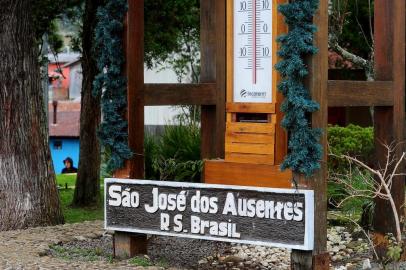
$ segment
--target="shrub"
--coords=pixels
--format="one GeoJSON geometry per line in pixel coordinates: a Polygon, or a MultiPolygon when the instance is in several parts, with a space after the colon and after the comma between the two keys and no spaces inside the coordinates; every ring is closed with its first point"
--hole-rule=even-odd
{"type": "MultiPolygon", "coordinates": [[[[374,150],[373,127],[364,128],[352,124],[346,127],[332,126],[328,127],[328,134],[329,152],[333,155],[329,155],[328,164],[329,175],[342,175],[347,184],[360,189],[364,188],[365,183],[362,181],[362,177],[368,177],[369,173],[361,170],[354,170],[350,173],[350,166],[347,160],[339,157],[342,155],[347,155],[358,158],[364,162],[369,163],[371,159],[374,150]]],[[[360,221],[364,227],[368,227],[371,221],[372,212],[374,208],[373,200],[362,198],[353,198],[342,205],[342,210],[349,214],[362,214],[360,221]]],[[[344,185],[330,180],[328,183],[328,197],[330,208],[334,208],[337,203],[349,196],[347,189],[344,185]]]]}
{"type": "Polygon", "coordinates": [[[348,166],[346,161],[334,156],[348,155],[359,159],[365,162],[369,162],[374,151],[374,147],[373,128],[369,127],[365,128],[351,124],[346,127],[332,126],[328,127],[328,137],[329,149],[330,153],[334,155],[329,157],[329,161],[328,165],[330,170],[337,171],[345,171],[348,166]]]}
{"type": "Polygon", "coordinates": [[[185,124],[182,122],[178,125],[174,125],[166,126],[163,134],[159,137],[146,136],[145,143],[145,151],[146,175],[147,179],[172,180],[194,182],[199,182],[200,180],[203,164],[203,162],[200,158],[200,149],[201,139],[199,126],[192,124],[185,124]]]}
{"type": "Polygon", "coordinates": [[[158,147],[159,149],[158,142],[158,138],[148,133],[145,134],[144,143],[145,167],[145,173],[146,179],[149,179],[154,180],[159,179],[159,175],[155,169],[153,167],[153,162],[157,157],[158,147]]]}

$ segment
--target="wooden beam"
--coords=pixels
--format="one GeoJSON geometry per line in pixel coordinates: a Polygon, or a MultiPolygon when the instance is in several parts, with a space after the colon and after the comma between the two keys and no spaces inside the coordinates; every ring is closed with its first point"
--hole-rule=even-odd
{"type": "Polygon", "coordinates": [[[328,82],[328,107],[342,107],[365,106],[393,106],[394,102],[393,95],[393,81],[376,81],[372,82],[364,81],[330,80],[328,82]]]}
{"type": "Polygon", "coordinates": [[[128,89],[127,93],[128,109],[128,144],[134,155],[130,162],[130,178],[134,178],[143,179],[144,177],[144,119],[144,0],[134,0],[128,2],[127,43],[127,55],[126,68],[128,76],[127,77],[127,85],[128,89]]]}
{"type": "MultiPolygon", "coordinates": [[[[126,25],[125,47],[126,57],[127,91],[127,99],[128,105],[127,109],[128,129],[128,144],[134,155],[132,159],[127,162],[128,170],[128,178],[144,179],[144,0],[133,0],[128,2],[128,9],[126,25]]],[[[133,257],[138,254],[147,252],[147,236],[142,234],[126,233],[116,232],[113,240],[114,250],[114,255],[123,258],[133,257]]]]}
{"type": "Polygon", "coordinates": [[[316,172],[312,177],[307,178],[302,175],[294,175],[295,179],[298,180],[301,188],[314,189],[315,199],[314,205],[315,209],[314,232],[314,250],[311,252],[292,250],[291,258],[292,262],[291,269],[310,270],[310,269],[319,270],[329,270],[327,246],[327,131],[328,101],[327,87],[328,73],[328,1],[320,1],[319,9],[314,18],[314,24],[319,28],[315,34],[314,41],[315,46],[319,49],[319,52],[311,58],[309,63],[310,71],[308,80],[312,99],[320,104],[320,110],[312,114],[312,127],[321,129],[324,131],[320,139],[322,145],[324,150],[321,162],[321,169],[316,172]]]}
{"type": "Polygon", "coordinates": [[[226,47],[227,37],[227,32],[226,28],[227,22],[226,18],[227,16],[227,8],[226,0],[218,0],[215,2],[216,24],[215,32],[216,38],[216,89],[216,122],[217,132],[215,140],[216,142],[216,157],[221,158],[225,158],[225,141],[226,119],[226,92],[227,70],[227,51],[226,47]]]}
{"type": "MultiPolygon", "coordinates": [[[[393,3],[396,1],[376,0],[374,4],[375,10],[374,20],[375,58],[375,80],[393,81],[393,73],[394,55],[393,51],[394,23],[394,14],[393,3]]],[[[394,118],[393,111],[393,107],[386,107],[380,106],[374,108],[374,131],[376,168],[383,167],[386,162],[386,148],[381,144],[386,144],[390,145],[394,139],[394,130],[393,122],[394,118]]],[[[395,232],[394,219],[390,217],[388,210],[390,206],[387,201],[380,199],[375,199],[376,204],[374,213],[373,226],[376,233],[384,235],[389,232],[395,232]]],[[[379,255],[384,255],[386,251],[382,250],[378,250],[379,255]]],[[[395,100],[398,97],[394,96],[395,100]]]]}
{"type": "MultiPolygon", "coordinates": [[[[399,158],[405,150],[404,140],[405,140],[404,132],[405,124],[405,1],[393,1],[392,7],[393,9],[393,42],[392,51],[394,60],[392,64],[392,73],[394,85],[393,88],[394,103],[393,110],[393,137],[395,142],[401,143],[396,150],[396,156],[399,158]]],[[[399,176],[394,179],[392,184],[391,193],[394,199],[399,215],[399,219],[403,221],[404,214],[405,192],[405,176],[399,176]]],[[[405,173],[405,162],[403,165],[398,173],[405,173]]]]}
{"type": "Polygon", "coordinates": [[[148,106],[171,105],[216,105],[216,84],[212,83],[203,83],[201,84],[145,84],[145,105],[148,106]]]}
{"type": "MultiPolygon", "coordinates": [[[[216,27],[215,14],[215,2],[220,0],[200,0],[200,14],[201,31],[200,35],[201,41],[201,83],[216,83],[216,38],[215,31],[216,27]]],[[[216,105],[203,105],[201,108],[201,136],[202,140],[201,145],[201,155],[203,159],[216,158],[216,139],[217,135],[216,118],[216,105]]],[[[215,95],[215,99],[217,100],[217,95],[215,95]]]]}
{"type": "Polygon", "coordinates": [[[324,131],[320,139],[320,142],[324,149],[321,164],[321,169],[315,173],[311,180],[312,186],[315,193],[315,210],[317,214],[314,221],[315,229],[315,245],[313,255],[323,254],[327,252],[327,169],[327,128],[328,108],[327,91],[328,69],[328,1],[320,1],[319,9],[314,19],[314,23],[319,28],[315,35],[314,42],[319,51],[312,59],[310,67],[310,88],[312,99],[320,104],[320,110],[312,114],[312,127],[321,129],[324,131]]]}

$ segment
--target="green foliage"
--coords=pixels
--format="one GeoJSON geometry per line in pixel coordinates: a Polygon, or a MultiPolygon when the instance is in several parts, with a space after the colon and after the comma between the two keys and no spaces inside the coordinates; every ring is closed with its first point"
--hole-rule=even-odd
{"type": "Polygon", "coordinates": [[[149,18],[145,22],[145,63],[149,69],[156,65],[164,64],[173,70],[177,76],[179,83],[187,76],[191,76],[191,81],[197,83],[200,77],[200,0],[147,0],[145,3],[145,18],[149,18]]]}
{"type": "Polygon", "coordinates": [[[145,175],[147,179],[156,180],[160,178],[158,173],[154,168],[153,164],[155,159],[157,158],[159,146],[158,147],[159,142],[159,138],[156,137],[148,133],[145,134],[144,143],[144,149],[145,171],[145,175]]]}
{"type": "Polygon", "coordinates": [[[345,159],[338,158],[342,155],[348,155],[352,157],[355,157],[365,162],[369,162],[374,150],[374,139],[373,128],[371,127],[364,128],[356,125],[351,124],[346,127],[334,126],[330,126],[328,129],[328,138],[329,150],[332,155],[329,158],[329,170],[338,171],[342,171],[348,169],[348,163],[345,159]]]}
{"type": "Polygon", "coordinates": [[[145,5],[145,61],[148,67],[152,67],[155,61],[164,62],[171,57],[171,53],[185,53],[185,45],[189,44],[194,46],[199,44],[200,24],[200,0],[146,0],[145,5]]]}
{"type": "Polygon", "coordinates": [[[123,23],[127,7],[127,0],[108,0],[104,6],[100,7],[97,13],[98,21],[95,31],[95,53],[97,56],[99,73],[96,77],[94,83],[94,95],[101,95],[103,116],[103,121],[100,126],[99,132],[99,136],[101,143],[106,151],[110,154],[110,158],[107,163],[107,171],[111,171],[123,167],[125,160],[131,158],[132,154],[128,146],[127,122],[124,118],[124,112],[127,106],[126,93],[126,79],[123,74],[123,70],[125,61],[123,51],[123,41],[122,37],[124,27],[123,23]]]}
{"type": "Polygon", "coordinates": [[[145,149],[146,171],[146,177],[150,179],[171,180],[193,182],[199,182],[201,173],[202,172],[203,162],[200,157],[200,146],[201,140],[199,127],[195,125],[188,125],[181,123],[178,125],[172,125],[166,126],[163,135],[157,138],[150,136],[151,135],[146,136],[144,147],[145,149]]]}
{"type": "MultiPolygon", "coordinates": [[[[371,199],[373,195],[374,179],[370,173],[358,168],[348,168],[344,173],[331,173],[335,175],[330,178],[328,185],[328,193],[329,203],[334,206],[340,205],[340,209],[348,214],[359,214],[368,209],[369,212],[373,211],[374,207],[373,200],[371,199]],[[356,195],[349,187],[356,189],[354,190],[365,191],[363,192],[358,192],[357,195],[363,195],[350,198],[351,195],[356,195]],[[337,177],[341,181],[335,181],[337,177]]],[[[368,216],[366,216],[367,220],[365,221],[370,221],[368,216]]]]}
{"type": "Polygon", "coordinates": [[[373,26],[369,23],[373,24],[374,18],[374,0],[332,0],[331,3],[333,12],[330,12],[330,24],[337,29],[341,33],[338,38],[338,42],[344,46],[349,51],[366,59],[370,57],[371,51],[372,37],[371,33],[373,26]]]}
{"type": "Polygon", "coordinates": [[[394,262],[398,262],[400,260],[402,252],[402,248],[401,245],[396,245],[388,247],[387,256],[390,261],[394,262]]]}
{"type": "MultiPolygon", "coordinates": [[[[104,7],[100,8],[98,12],[99,23],[96,28],[96,43],[95,50],[98,60],[99,74],[94,82],[95,94],[102,95],[102,109],[104,116],[99,132],[99,136],[105,152],[109,155],[105,171],[110,172],[123,166],[125,160],[131,158],[132,154],[127,144],[127,123],[123,118],[126,105],[126,81],[122,74],[124,61],[122,41],[124,16],[127,9],[127,1],[121,0],[109,0],[104,7]]],[[[185,75],[191,73],[195,82],[199,81],[200,9],[200,0],[146,0],[145,5],[145,63],[150,69],[154,64],[163,63],[169,64],[175,71],[180,82],[185,75]]],[[[147,174],[153,170],[149,164],[154,164],[147,160],[147,174]]],[[[171,158],[162,155],[166,160],[171,158]]],[[[177,156],[175,161],[179,161],[177,156]]],[[[189,163],[184,165],[189,167],[189,163]]],[[[175,169],[178,171],[183,169],[175,169]]]]}
{"type": "Polygon", "coordinates": [[[49,46],[53,52],[55,54],[59,53],[63,47],[64,44],[63,41],[62,37],[58,34],[58,27],[56,21],[52,21],[50,25],[50,27],[48,35],[48,42],[49,46]]]}
{"type": "Polygon", "coordinates": [[[200,146],[201,142],[200,133],[200,127],[193,125],[186,125],[182,124],[176,125],[166,125],[164,133],[161,139],[159,153],[166,158],[174,158],[180,161],[196,160],[200,160],[200,146]]]}
{"type": "Polygon", "coordinates": [[[352,215],[360,215],[360,225],[365,228],[370,228],[372,223],[372,218],[375,204],[371,198],[374,185],[374,179],[370,173],[357,167],[352,167],[350,163],[345,159],[340,157],[343,155],[351,156],[368,163],[373,153],[374,149],[373,128],[369,127],[365,128],[351,124],[347,127],[333,126],[328,127],[328,139],[330,155],[328,161],[328,168],[330,176],[328,184],[328,198],[330,206],[335,207],[342,202],[340,209],[347,214],[352,215]],[[350,198],[351,195],[355,195],[349,187],[352,187],[357,190],[362,191],[362,196],[358,196],[350,198]]]}
{"type": "Polygon", "coordinates": [[[62,48],[63,42],[61,37],[58,33],[58,30],[56,24],[56,20],[63,14],[68,14],[70,11],[83,2],[83,0],[39,0],[37,1],[33,1],[34,3],[32,7],[32,22],[35,27],[36,38],[39,44],[41,44],[44,34],[48,34],[48,39],[49,45],[52,51],[56,53],[62,48]]]}
{"type": "Polygon", "coordinates": [[[278,37],[278,41],[281,46],[278,54],[282,59],[276,66],[276,68],[282,76],[282,81],[278,86],[279,91],[284,95],[285,99],[280,109],[285,113],[285,115],[281,125],[290,133],[288,146],[289,152],[285,160],[282,165],[282,169],[290,168],[295,172],[302,173],[308,176],[312,175],[316,170],[320,168],[320,161],[322,154],[322,148],[319,142],[319,138],[321,134],[321,130],[311,128],[308,118],[309,114],[319,110],[319,105],[311,99],[309,92],[304,85],[303,81],[308,74],[308,70],[305,60],[306,56],[317,54],[317,49],[313,44],[313,36],[316,29],[312,21],[314,15],[318,8],[319,4],[319,0],[298,0],[287,4],[280,5],[279,10],[285,17],[285,21],[289,27],[289,33],[278,37]]]}
{"type": "Polygon", "coordinates": [[[152,266],[152,264],[150,260],[144,257],[134,257],[129,260],[129,263],[134,265],[137,266],[147,267],[152,266]]]}

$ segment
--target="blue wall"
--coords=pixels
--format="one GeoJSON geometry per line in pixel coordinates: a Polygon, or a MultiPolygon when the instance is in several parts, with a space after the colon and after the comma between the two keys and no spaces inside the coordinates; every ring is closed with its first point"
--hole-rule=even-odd
{"type": "Polygon", "coordinates": [[[64,167],[63,160],[67,157],[71,157],[74,163],[74,167],[78,168],[79,154],[79,138],[59,138],[51,137],[50,140],[50,147],[54,168],[56,174],[60,174],[64,167]]]}

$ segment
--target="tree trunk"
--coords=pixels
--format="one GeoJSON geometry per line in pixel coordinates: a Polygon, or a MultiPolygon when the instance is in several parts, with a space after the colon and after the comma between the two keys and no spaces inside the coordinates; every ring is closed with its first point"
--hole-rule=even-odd
{"type": "Polygon", "coordinates": [[[88,206],[98,204],[100,197],[100,165],[101,161],[100,144],[97,135],[97,130],[99,126],[101,118],[100,96],[94,96],[92,92],[93,88],[93,82],[98,72],[93,51],[93,44],[94,32],[97,20],[96,19],[97,8],[103,3],[103,0],[86,0],[83,25],[82,39],[83,57],[82,55],[83,78],[81,98],[80,135],[80,152],[79,165],[75,191],[73,201],[73,205],[78,206],[88,206]]]}
{"type": "Polygon", "coordinates": [[[41,83],[39,58],[39,47],[35,37],[35,31],[31,16],[32,1],[20,0],[2,0],[0,14],[0,169],[0,230],[6,230],[24,228],[29,226],[50,225],[58,224],[63,222],[63,216],[60,207],[58,191],[56,187],[55,175],[51,161],[46,116],[41,83]]]}

